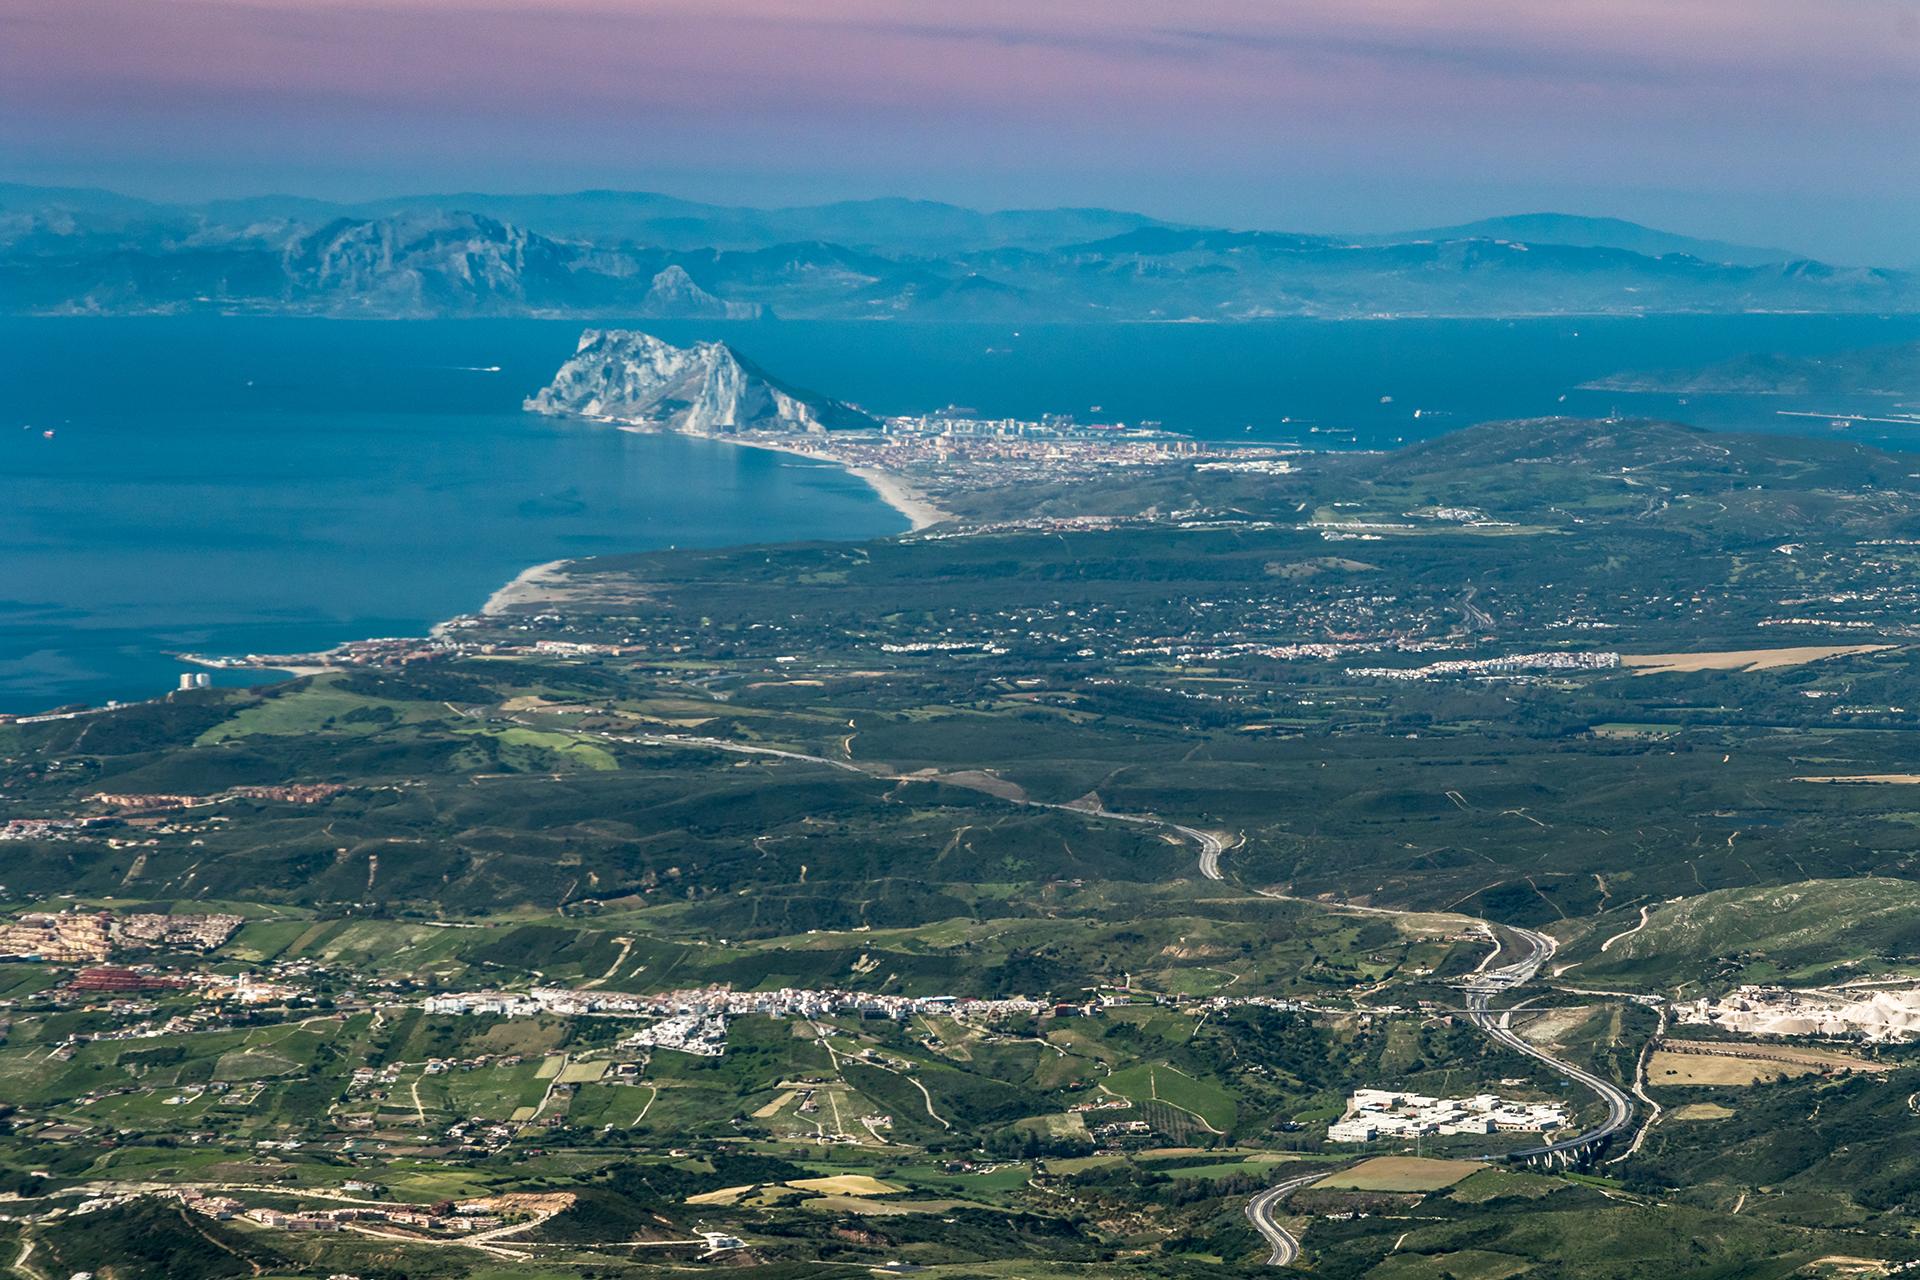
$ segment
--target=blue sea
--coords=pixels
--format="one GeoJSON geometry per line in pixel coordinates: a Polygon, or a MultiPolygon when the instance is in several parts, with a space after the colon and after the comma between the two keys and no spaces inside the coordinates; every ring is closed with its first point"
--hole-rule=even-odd
{"type": "MultiPolygon", "coordinates": [[[[518,405],[572,351],[580,324],[542,321],[380,322],[186,317],[0,319],[0,712],[153,696],[176,683],[175,651],[288,653],[367,636],[420,633],[437,620],[475,608],[524,567],[556,558],[651,548],[889,535],[905,526],[863,483],[835,469],[769,453],[671,436],[646,436],[523,414],[518,405]]],[[[1633,320],[1278,322],[1257,325],[999,326],[779,322],[644,325],[668,341],[723,337],[779,377],[890,414],[961,405],[995,417],[1072,413],[1084,420],[1155,421],[1202,438],[1384,448],[1491,418],[1619,412],[1678,418],[1718,429],[1830,432],[1827,421],[1781,417],[1780,408],[1885,413],[1887,402],[1797,404],[1773,398],[1620,396],[1578,391],[1581,382],[1621,370],[1696,366],[1759,350],[1816,354],[1920,338],[1920,317],[1683,317],[1633,320]]],[[[1920,443],[1920,428],[1863,423],[1848,434],[1897,448],[1920,443]]]]}
{"type": "Polygon", "coordinates": [[[482,326],[141,319],[0,321],[0,711],[153,696],[178,682],[172,651],[299,652],[359,637],[420,634],[435,621],[477,607],[526,566],[558,558],[646,548],[888,535],[906,527],[863,483],[835,467],[679,436],[646,436],[521,413],[518,404],[570,351],[577,330],[482,326]]]}

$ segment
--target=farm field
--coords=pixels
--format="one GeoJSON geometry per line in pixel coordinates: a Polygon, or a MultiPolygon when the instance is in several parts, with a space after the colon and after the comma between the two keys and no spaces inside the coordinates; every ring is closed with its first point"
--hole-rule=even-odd
{"type": "Polygon", "coordinates": [[[1648,1062],[1647,1077],[1650,1086],[1667,1087],[1703,1086],[1707,1087],[1748,1086],[1801,1076],[1821,1073],[1819,1067],[1809,1063],[1775,1059],[1739,1058],[1700,1053],[1679,1053],[1657,1049],[1648,1062]]]}
{"type": "Polygon", "coordinates": [[[1864,645],[1833,645],[1691,653],[1651,654],[1622,654],[1620,660],[1623,666],[1647,673],[1722,670],[1762,671],[1795,666],[1845,655],[1880,652],[1895,646],[1868,644],[1864,645]]]}
{"type": "Polygon", "coordinates": [[[1809,1075],[1829,1075],[1841,1072],[1883,1073],[1892,1069],[1890,1064],[1827,1050],[1781,1046],[1697,1041],[1668,1041],[1655,1048],[1647,1067],[1648,1084],[1655,1086],[1744,1086],[1809,1075]]]}
{"type": "Polygon", "coordinates": [[[1330,1174],[1313,1185],[1321,1188],[1370,1191],[1434,1191],[1449,1187],[1479,1172],[1484,1166],[1471,1162],[1396,1156],[1382,1156],[1366,1160],[1349,1169],[1330,1174]]]}

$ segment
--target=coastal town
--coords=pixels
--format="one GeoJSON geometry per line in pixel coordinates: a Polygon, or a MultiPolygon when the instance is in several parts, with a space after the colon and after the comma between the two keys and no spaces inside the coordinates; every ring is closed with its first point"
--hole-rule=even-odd
{"type": "Polygon", "coordinates": [[[802,434],[729,431],[714,438],[759,448],[770,448],[840,465],[869,482],[879,495],[919,527],[955,519],[940,505],[952,495],[1027,483],[1083,483],[1118,470],[1186,464],[1201,468],[1256,468],[1275,475],[1291,470],[1299,450],[1217,445],[1148,425],[1118,423],[1080,424],[1070,415],[1054,415],[1038,420],[980,418],[958,408],[939,413],[885,419],[876,430],[802,434]]]}

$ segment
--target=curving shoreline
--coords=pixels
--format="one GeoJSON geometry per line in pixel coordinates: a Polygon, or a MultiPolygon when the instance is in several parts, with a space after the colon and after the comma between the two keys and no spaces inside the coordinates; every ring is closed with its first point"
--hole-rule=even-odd
{"type": "MultiPolygon", "coordinates": [[[[884,503],[903,515],[910,523],[910,532],[918,532],[926,528],[955,519],[954,515],[935,505],[918,491],[894,474],[874,468],[846,466],[846,470],[869,485],[884,503]]],[[[812,458],[818,455],[802,454],[812,458]]]]}
{"type": "MultiPolygon", "coordinates": [[[[795,456],[818,464],[836,466],[865,483],[884,504],[908,520],[910,533],[958,518],[936,505],[898,475],[875,467],[855,466],[815,452],[769,440],[743,438],[715,433],[677,432],[698,439],[795,456]]],[[[567,566],[593,557],[585,556],[552,560],[530,566],[490,594],[477,612],[480,617],[495,617],[514,609],[552,598],[554,588],[566,575],[567,566]]],[[[624,423],[618,429],[638,434],[659,434],[648,428],[624,423]]],[[[428,633],[435,637],[443,636],[452,619],[437,622],[428,633]]]]}
{"type": "MultiPolygon", "coordinates": [[[[478,611],[481,616],[496,616],[516,606],[536,602],[547,595],[544,589],[553,585],[573,559],[563,558],[534,565],[523,570],[507,583],[493,592],[478,611]]],[[[448,624],[444,621],[435,625],[432,633],[437,634],[448,624]]]]}
{"type": "MultiPolygon", "coordinates": [[[[835,466],[862,481],[884,505],[902,516],[912,533],[958,518],[933,503],[899,475],[876,467],[854,465],[826,454],[771,439],[748,439],[716,433],[674,432],[724,444],[793,455],[818,465],[835,466]]],[[[595,557],[587,555],[550,560],[530,565],[491,592],[478,609],[456,613],[432,623],[423,634],[433,641],[448,641],[464,619],[476,617],[493,618],[564,597],[570,567],[595,557]]],[[[169,654],[180,664],[231,672],[247,671],[270,676],[259,683],[270,684],[344,669],[345,664],[330,660],[340,650],[379,642],[364,639],[343,641],[329,649],[293,654],[253,654],[235,656],[182,653],[169,654]]],[[[145,697],[133,696],[104,708],[90,708],[87,714],[164,700],[174,691],[165,689],[145,697]]],[[[641,434],[659,434],[637,425],[619,423],[619,429],[641,434]]],[[[30,710],[16,714],[30,716],[43,713],[30,710]]]]}
{"type": "MultiPolygon", "coordinates": [[[[897,474],[874,467],[853,465],[828,455],[773,440],[709,432],[679,431],[673,433],[732,446],[785,454],[836,467],[861,480],[888,506],[908,520],[911,532],[918,532],[933,525],[957,519],[955,515],[939,507],[897,474]]],[[[618,429],[638,434],[658,434],[660,429],[624,423],[618,429]]]]}

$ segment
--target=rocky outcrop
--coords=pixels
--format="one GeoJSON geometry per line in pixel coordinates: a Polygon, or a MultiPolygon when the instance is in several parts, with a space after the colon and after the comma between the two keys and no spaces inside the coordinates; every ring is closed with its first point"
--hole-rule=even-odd
{"type": "Polygon", "coordinates": [[[638,314],[647,318],[722,319],[753,319],[761,316],[764,310],[757,304],[733,302],[721,298],[699,286],[682,266],[675,264],[664,268],[654,276],[646,297],[642,301],[638,314]]]}
{"type": "Polygon", "coordinates": [[[463,214],[364,221],[340,220],[288,242],[283,259],[289,298],[331,302],[337,307],[381,314],[421,315],[469,312],[514,312],[526,309],[530,292],[541,293],[540,285],[566,276],[565,252],[560,245],[490,219],[463,214]]]}
{"type": "Polygon", "coordinates": [[[548,414],[576,414],[699,434],[725,434],[743,431],[810,432],[874,427],[875,421],[857,409],[777,381],[721,342],[705,342],[681,349],[642,332],[625,330],[586,330],[573,357],[562,366],[550,384],[525,401],[527,410],[548,414]]]}

